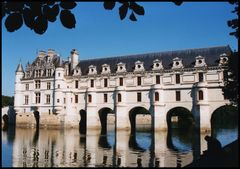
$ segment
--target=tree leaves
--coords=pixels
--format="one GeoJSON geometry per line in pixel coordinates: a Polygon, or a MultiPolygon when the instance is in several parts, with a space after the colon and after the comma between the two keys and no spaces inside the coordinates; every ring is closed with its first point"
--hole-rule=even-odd
{"type": "Polygon", "coordinates": [[[48,26],[48,22],[46,18],[46,16],[45,18],[42,14],[42,16],[38,16],[35,21],[34,24],[34,31],[39,34],[42,34],[46,32],[44,31],[46,31],[48,26]]]}
{"type": "Polygon", "coordinates": [[[111,10],[115,7],[115,3],[117,2],[114,1],[105,1],[104,4],[104,8],[107,10],[111,10]]]}
{"type": "Polygon", "coordinates": [[[173,3],[174,1],[175,5],[179,6],[184,2],[182,1],[174,0],[173,3]]]}
{"type": "Polygon", "coordinates": [[[132,12],[129,18],[130,18],[130,20],[134,21],[138,21],[137,20],[133,12],[132,12]]]}
{"type": "Polygon", "coordinates": [[[64,27],[68,28],[72,29],[70,28],[75,28],[76,20],[75,21],[75,16],[68,10],[62,10],[60,14],[60,18],[61,22],[64,27]]]}
{"type": "Polygon", "coordinates": [[[34,18],[36,16],[34,16],[32,11],[30,10],[32,9],[26,8],[23,10],[23,18],[26,26],[30,28],[31,29],[33,29],[34,25],[34,21],[35,23],[34,18]]]}
{"type": "Polygon", "coordinates": [[[73,1],[65,2],[55,2],[51,1],[47,2],[38,2],[40,1],[32,2],[12,2],[4,1],[6,2],[2,2],[2,17],[7,16],[6,20],[5,21],[5,26],[9,32],[13,32],[21,27],[23,23],[29,28],[39,34],[41,34],[45,33],[48,27],[48,21],[51,22],[55,22],[59,14],[60,8],[61,6],[62,10],[60,16],[61,24],[62,22],[63,26],[70,29],[75,27],[76,22],[75,17],[71,12],[70,10],[76,7],[77,3],[73,1]]]}
{"type": "Polygon", "coordinates": [[[126,17],[128,10],[129,5],[128,2],[127,2],[123,3],[123,4],[120,8],[119,6],[119,11],[120,19],[122,20],[126,17]]]}
{"type": "Polygon", "coordinates": [[[22,26],[23,22],[22,15],[19,13],[12,13],[9,15],[8,16],[5,21],[5,26],[9,32],[15,32],[13,31],[17,30],[22,26]]]}
{"type": "Polygon", "coordinates": [[[45,4],[43,8],[43,12],[44,16],[48,19],[48,21],[52,22],[56,21],[56,18],[59,12],[59,7],[57,4],[52,7],[52,8],[46,5],[45,4]]]}
{"type": "Polygon", "coordinates": [[[77,2],[71,1],[67,2],[60,2],[60,6],[64,9],[74,9],[72,8],[76,7],[77,4],[75,3],[77,2]]]}
{"type": "Polygon", "coordinates": [[[134,2],[130,2],[130,7],[136,14],[140,15],[144,15],[145,12],[143,7],[134,2]]]}

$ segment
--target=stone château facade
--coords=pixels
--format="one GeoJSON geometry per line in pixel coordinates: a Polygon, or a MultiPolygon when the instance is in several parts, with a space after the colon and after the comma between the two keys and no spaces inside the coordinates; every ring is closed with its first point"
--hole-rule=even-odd
{"type": "Polygon", "coordinates": [[[16,69],[14,107],[16,111],[16,125],[27,124],[31,126],[35,124],[34,111],[39,111],[39,122],[41,126],[57,125],[55,126],[78,126],[81,119],[86,120],[87,128],[98,128],[105,119],[101,117],[106,112],[114,115],[116,123],[118,129],[127,129],[131,128],[131,114],[151,114],[155,130],[167,128],[168,111],[177,107],[183,107],[193,114],[194,118],[198,120],[201,128],[210,128],[210,119],[213,111],[229,102],[225,100],[221,90],[224,80],[224,67],[226,64],[231,50],[229,46],[216,47],[182,50],[133,55],[85,60],[79,59],[79,54],[77,50],[73,49],[70,53],[68,60],[63,60],[54,50],[50,49],[46,52],[40,51],[35,59],[31,64],[27,63],[25,71],[20,63],[16,69]]]}

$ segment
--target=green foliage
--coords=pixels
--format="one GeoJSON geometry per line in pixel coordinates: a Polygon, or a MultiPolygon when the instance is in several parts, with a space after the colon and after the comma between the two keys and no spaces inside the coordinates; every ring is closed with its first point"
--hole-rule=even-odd
{"type": "Polygon", "coordinates": [[[221,107],[215,111],[214,112],[211,119],[211,124],[213,128],[216,127],[223,127],[225,128],[234,126],[238,125],[238,112],[237,107],[232,106],[228,105],[226,106],[221,107]]]}
{"type": "Polygon", "coordinates": [[[9,106],[13,106],[14,104],[14,97],[12,96],[13,97],[5,96],[2,95],[2,103],[1,107],[9,106]]]}
{"type": "MultiPolygon", "coordinates": [[[[237,18],[230,20],[227,22],[228,26],[232,28],[233,30],[234,28],[234,31],[229,33],[230,35],[235,36],[238,40],[239,34],[239,25],[238,27],[239,23],[239,19],[237,18]]],[[[235,5],[234,10],[233,9],[232,13],[236,13],[237,15],[238,16],[239,16],[239,12],[238,8],[239,2],[237,1],[233,2],[229,2],[234,5],[235,5]]]]}
{"type": "Polygon", "coordinates": [[[239,84],[238,73],[239,69],[238,64],[239,59],[238,52],[233,52],[229,57],[228,63],[228,67],[227,72],[229,72],[226,81],[224,83],[223,93],[225,97],[225,98],[229,99],[232,105],[238,105],[239,101],[239,95],[238,90],[239,84]]]}

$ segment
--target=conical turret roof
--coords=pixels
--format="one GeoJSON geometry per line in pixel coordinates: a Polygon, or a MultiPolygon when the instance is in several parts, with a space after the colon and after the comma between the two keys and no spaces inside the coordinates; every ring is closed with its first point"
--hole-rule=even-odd
{"type": "Polygon", "coordinates": [[[24,72],[23,68],[21,63],[19,63],[17,68],[16,71],[17,72],[24,72]]]}

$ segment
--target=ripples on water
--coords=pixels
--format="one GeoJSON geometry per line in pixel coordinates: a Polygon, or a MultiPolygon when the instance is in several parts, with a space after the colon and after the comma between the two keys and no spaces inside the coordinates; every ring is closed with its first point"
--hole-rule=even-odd
{"type": "MultiPolygon", "coordinates": [[[[194,131],[182,132],[177,129],[172,129],[171,132],[155,132],[153,136],[151,132],[137,131],[135,135],[130,135],[130,132],[122,131],[116,133],[117,142],[115,139],[115,133],[113,130],[109,131],[107,135],[100,135],[100,130],[88,131],[87,135],[81,135],[77,129],[54,130],[52,129],[41,129],[38,131],[35,129],[22,129],[20,128],[14,129],[9,128],[8,131],[2,131],[2,165],[5,167],[73,167],[109,167],[113,166],[126,167],[182,167],[192,162],[199,154],[205,150],[207,146],[204,138],[207,134],[194,135],[194,131]]],[[[237,138],[237,128],[232,129],[218,130],[216,136],[221,142],[223,146],[233,141],[237,138]]]]}

